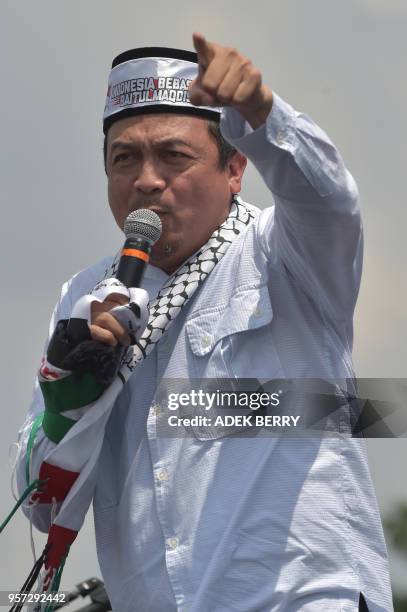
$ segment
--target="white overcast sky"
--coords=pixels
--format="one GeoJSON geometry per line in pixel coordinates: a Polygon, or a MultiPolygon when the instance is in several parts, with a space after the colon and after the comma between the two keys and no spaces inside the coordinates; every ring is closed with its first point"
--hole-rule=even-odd
{"type": "MultiPolygon", "coordinates": [[[[406,169],[407,87],[405,59],[407,55],[407,3],[403,0],[233,0],[199,3],[184,0],[143,2],[124,0],[2,0],[0,32],[1,117],[1,189],[2,199],[1,248],[2,312],[2,381],[3,393],[0,471],[1,496],[0,518],[6,515],[12,504],[9,483],[8,447],[24,419],[51,312],[63,281],[80,269],[119,249],[122,240],[108,209],[102,158],[102,113],[111,61],[117,53],[136,46],[153,45],[191,48],[191,31],[200,30],[211,40],[237,47],[262,70],[264,81],[295,107],[313,117],[336,143],[358,183],[362,199],[366,243],[363,281],[355,319],[355,362],[359,377],[406,377],[407,366],[405,197],[406,169]]],[[[407,461],[406,439],[369,441],[370,464],[380,506],[384,514],[397,500],[407,499],[405,468],[407,461]]],[[[19,515],[0,538],[3,564],[1,589],[18,589],[32,565],[27,522],[19,515]]],[[[91,519],[72,549],[62,584],[67,588],[98,571],[94,549],[91,519]]],[[[249,168],[243,193],[245,199],[264,207],[271,203],[270,195],[253,169],[249,168]]],[[[406,567],[396,559],[392,563],[393,579],[402,585],[406,567]]]]}

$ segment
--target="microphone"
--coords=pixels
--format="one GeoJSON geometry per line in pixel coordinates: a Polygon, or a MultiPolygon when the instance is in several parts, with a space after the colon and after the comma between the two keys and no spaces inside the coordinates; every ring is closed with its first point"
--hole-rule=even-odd
{"type": "Polygon", "coordinates": [[[116,277],[119,280],[127,287],[140,287],[146,266],[149,261],[150,253],[153,245],[157,242],[161,235],[162,229],[161,221],[159,217],[155,212],[145,209],[139,209],[129,214],[124,223],[124,231],[126,238],[121,254],[116,277]]]}
{"type": "Polygon", "coordinates": [[[111,605],[104,587],[104,583],[97,578],[92,578],[78,584],[74,590],[68,593],[64,602],[54,606],[55,610],[64,607],[80,597],[85,598],[89,595],[92,603],[79,609],[78,612],[98,612],[111,611],[111,605]]]}
{"type": "Polygon", "coordinates": [[[123,284],[127,289],[130,300],[128,304],[115,307],[110,311],[128,333],[132,345],[136,344],[138,332],[148,324],[148,294],[140,287],[152,247],[160,237],[162,229],[161,220],[155,212],[145,209],[140,209],[129,214],[124,223],[124,230],[126,238],[121,254],[116,275],[117,280],[109,279],[98,284],[92,295],[85,295],[75,303],[70,320],[62,320],[58,322],[47,349],[47,356],[41,369],[41,375],[56,377],[74,372],[81,374],[90,374],[99,382],[106,386],[111,383],[118,371],[125,348],[120,345],[112,347],[92,339],[89,327],[92,301],[102,302],[110,294],[118,291],[123,294],[123,284]]]}
{"type": "MultiPolygon", "coordinates": [[[[161,220],[155,212],[145,209],[139,209],[129,214],[124,223],[124,231],[126,238],[122,251],[115,277],[128,288],[136,288],[140,287],[145,269],[148,263],[152,247],[160,237],[162,230],[161,220]]],[[[70,342],[75,346],[81,342],[90,338],[87,317],[79,317],[75,314],[68,323],[67,334],[70,342]]],[[[118,319],[121,314],[128,312],[121,307],[113,309],[118,319]]],[[[122,322],[126,324],[126,316],[122,322]]],[[[139,316],[139,311],[134,313],[139,316]]]]}

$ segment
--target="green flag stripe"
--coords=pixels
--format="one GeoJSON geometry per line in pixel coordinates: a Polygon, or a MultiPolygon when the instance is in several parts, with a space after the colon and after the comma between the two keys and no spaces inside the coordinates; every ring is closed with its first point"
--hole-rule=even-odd
{"type": "Polygon", "coordinates": [[[41,426],[43,421],[44,411],[37,416],[32,425],[27,445],[26,456],[26,477],[27,487],[30,483],[30,465],[31,455],[33,447],[38,430],[41,426]]]}
{"type": "Polygon", "coordinates": [[[45,434],[52,442],[57,443],[63,438],[70,429],[76,422],[75,420],[66,417],[60,414],[55,413],[46,411],[43,418],[42,425],[45,434]]]}
{"type": "Polygon", "coordinates": [[[40,385],[44,400],[46,410],[53,413],[59,413],[67,410],[79,408],[96,401],[102,394],[106,387],[98,382],[89,374],[83,374],[80,378],[74,374],[59,380],[49,381],[41,381],[40,385]]]}

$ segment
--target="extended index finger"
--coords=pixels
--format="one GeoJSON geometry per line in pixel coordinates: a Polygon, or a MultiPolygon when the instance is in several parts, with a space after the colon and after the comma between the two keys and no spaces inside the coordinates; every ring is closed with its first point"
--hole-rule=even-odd
{"type": "Polygon", "coordinates": [[[193,35],[193,41],[194,47],[198,55],[199,68],[205,70],[208,66],[212,60],[215,54],[214,44],[210,43],[202,34],[195,32],[193,35]]]}

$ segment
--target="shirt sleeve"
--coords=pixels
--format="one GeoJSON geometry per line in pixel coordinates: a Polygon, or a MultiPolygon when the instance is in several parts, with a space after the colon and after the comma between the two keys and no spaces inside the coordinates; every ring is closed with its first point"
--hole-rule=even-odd
{"type": "Polygon", "coordinates": [[[273,94],[273,107],[265,123],[254,131],[236,110],[230,108],[223,111],[221,121],[221,131],[228,141],[251,160],[260,173],[274,197],[275,205],[274,214],[269,214],[261,227],[260,242],[271,263],[278,265],[313,299],[331,320],[342,323],[352,318],[360,283],[363,241],[358,192],[354,179],[346,168],[338,151],[324,132],[306,115],[296,111],[277,95],[273,94]]]}

